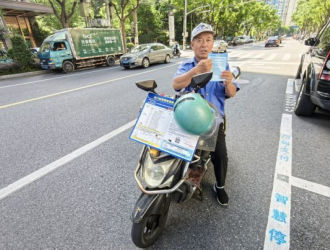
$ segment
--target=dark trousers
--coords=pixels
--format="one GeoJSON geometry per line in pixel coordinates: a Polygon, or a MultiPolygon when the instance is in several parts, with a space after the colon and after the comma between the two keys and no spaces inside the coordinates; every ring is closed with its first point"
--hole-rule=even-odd
{"type": "Polygon", "coordinates": [[[227,172],[228,162],[227,150],[225,138],[225,132],[224,123],[219,124],[219,131],[216,143],[216,147],[214,152],[211,153],[211,160],[214,166],[214,171],[218,187],[222,187],[225,185],[225,181],[227,172]]]}

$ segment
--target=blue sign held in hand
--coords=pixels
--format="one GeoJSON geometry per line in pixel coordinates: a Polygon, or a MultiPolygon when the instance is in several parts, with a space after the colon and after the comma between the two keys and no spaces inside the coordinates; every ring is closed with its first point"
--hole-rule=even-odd
{"type": "Polygon", "coordinates": [[[213,76],[211,80],[212,81],[223,81],[226,79],[221,79],[220,77],[223,71],[225,71],[227,66],[228,54],[226,53],[210,53],[207,57],[212,59],[212,68],[213,76]]]}

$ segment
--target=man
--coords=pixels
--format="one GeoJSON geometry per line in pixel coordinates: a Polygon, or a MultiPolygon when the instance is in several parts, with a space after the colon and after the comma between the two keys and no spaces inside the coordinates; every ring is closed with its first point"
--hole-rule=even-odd
{"type": "MultiPolygon", "coordinates": [[[[212,26],[207,24],[201,23],[193,29],[191,36],[191,47],[194,52],[194,58],[184,62],[180,65],[173,79],[173,88],[177,91],[184,89],[190,91],[193,89],[189,87],[192,77],[199,74],[212,71],[212,59],[208,59],[208,54],[212,51],[214,40],[213,36],[214,34],[212,26]]],[[[219,132],[215,150],[211,155],[211,160],[214,166],[216,181],[214,185],[214,189],[217,195],[217,200],[220,205],[227,206],[228,204],[229,198],[224,188],[228,163],[227,151],[225,139],[224,123],[222,122],[219,126],[219,132]]],[[[233,76],[227,63],[227,70],[222,72],[221,77],[225,81],[211,81],[203,88],[198,91],[211,103],[215,106],[223,117],[225,115],[224,110],[226,97],[233,97],[239,89],[238,85],[233,82],[233,76]]]]}
{"type": "Polygon", "coordinates": [[[175,54],[176,55],[180,54],[179,53],[179,47],[178,43],[175,43],[174,48],[173,46],[175,54]]]}

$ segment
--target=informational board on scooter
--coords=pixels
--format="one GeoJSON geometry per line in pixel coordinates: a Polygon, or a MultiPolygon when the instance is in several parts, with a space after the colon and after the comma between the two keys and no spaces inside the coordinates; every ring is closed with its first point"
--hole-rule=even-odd
{"type": "Polygon", "coordinates": [[[193,157],[199,138],[199,136],[190,134],[182,130],[175,121],[173,110],[175,100],[171,98],[161,96],[153,93],[149,93],[144,103],[141,111],[136,123],[131,132],[129,138],[140,143],[144,144],[169,154],[186,161],[191,161],[193,157]]]}

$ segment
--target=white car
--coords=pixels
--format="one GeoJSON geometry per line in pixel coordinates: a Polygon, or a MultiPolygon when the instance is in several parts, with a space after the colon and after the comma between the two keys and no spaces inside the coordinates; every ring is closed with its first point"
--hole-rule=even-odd
{"type": "Polygon", "coordinates": [[[220,53],[221,52],[226,52],[228,48],[228,43],[226,41],[222,40],[216,40],[213,45],[212,52],[220,53]]]}

